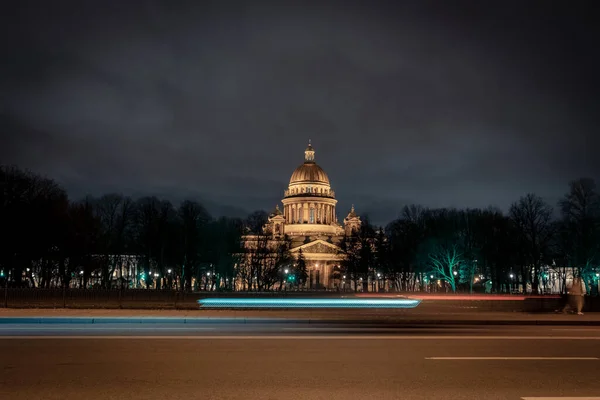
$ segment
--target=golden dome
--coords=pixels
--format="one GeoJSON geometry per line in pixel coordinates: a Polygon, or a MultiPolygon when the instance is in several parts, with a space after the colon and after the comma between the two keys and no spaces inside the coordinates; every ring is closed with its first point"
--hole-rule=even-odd
{"type": "Polygon", "coordinates": [[[290,184],[301,183],[310,183],[308,182],[322,183],[328,185],[330,184],[329,179],[327,175],[323,169],[314,162],[305,162],[305,163],[296,168],[292,175],[290,179],[290,184]]]}
{"type": "Polygon", "coordinates": [[[309,183],[313,182],[318,183],[322,183],[328,185],[330,184],[329,179],[327,175],[322,168],[315,163],[314,158],[315,151],[309,140],[309,144],[305,151],[305,163],[296,168],[291,177],[290,184],[301,183],[309,183]]]}

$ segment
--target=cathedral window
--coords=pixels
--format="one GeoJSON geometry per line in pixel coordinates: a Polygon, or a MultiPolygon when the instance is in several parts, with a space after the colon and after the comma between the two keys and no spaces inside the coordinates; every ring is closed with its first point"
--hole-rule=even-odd
{"type": "Polygon", "coordinates": [[[310,209],[309,219],[309,223],[315,223],[315,209],[313,208],[310,209]]]}

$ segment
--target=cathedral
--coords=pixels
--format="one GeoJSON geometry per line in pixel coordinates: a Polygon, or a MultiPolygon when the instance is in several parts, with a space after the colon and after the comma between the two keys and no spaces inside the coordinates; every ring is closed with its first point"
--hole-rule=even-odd
{"type": "MultiPolygon", "coordinates": [[[[275,243],[286,235],[291,241],[291,253],[295,258],[301,250],[306,261],[308,277],[305,285],[307,289],[333,289],[341,286],[343,277],[336,275],[335,271],[339,271],[339,264],[343,257],[339,246],[345,235],[350,235],[353,230],[359,230],[361,223],[360,217],[355,213],[353,206],[341,225],[338,220],[336,210],[337,201],[327,174],[315,161],[315,151],[310,142],[304,153],[304,162],[293,171],[287,189],[282,200],[283,207],[276,206],[275,210],[270,215],[267,223],[263,228],[263,234],[268,236],[271,242],[275,243]]],[[[248,235],[245,239],[246,245],[256,240],[256,236],[248,235]]]]}

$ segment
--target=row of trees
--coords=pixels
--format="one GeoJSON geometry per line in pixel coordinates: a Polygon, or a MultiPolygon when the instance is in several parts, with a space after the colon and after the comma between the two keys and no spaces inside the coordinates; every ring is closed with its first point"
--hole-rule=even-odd
{"type": "MultiPolygon", "coordinates": [[[[0,166],[0,228],[2,235],[0,250],[0,280],[19,286],[66,287],[75,281],[84,288],[94,284],[106,288],[117,285],[191,289],[194,281],[197,289],[210,288],[234,289],[233,282],[239,282],[244,290],[262,290],[303,285],[307,280],[306,263],[302,255],[292,258],[289,238],[275,241],[261,230],[268,216],[264,211],[254,212],[245,219],[211,217],[202,205],[194,201],[184,201],[176,207],[171,202],[152,197],[134,199],[116,193],[71,202],[63,189],[52,180],[15,167],[0,166]],[[241,236],[252,232],[256,240],[251,248],[243,249],[241,236]],[[134,277],[121,272],[133,270],[122,267],[136,264],[134,277]]],[[[374,228],[365,217],[360,230],[342,240],[340,247],[345,259],[334,271],[334,279],[352,282],[355,289],[376,281],[384,281],[395,290],[419,290],[439,280],[451,290],[473,290],[473,286],[485,281],[497,292],[508,291],[513,284],[530,285],[533,291],[543,290],[551,279],[560,278],[563,289],[569,272],[581,275],[586,282],[593,282],[600,271],[600,199],[594,180],[581,179],[571,183],[556,216],[552,206],[536,195],[526,195],[513,204],[506,215],[496,209],[429,209],[416,205],[406,206],[401,216],[383,228],[374,228]]]]}
{"type": "Polygon", "coordinates": [[[368,277],[371,281],[386,279],[398,290],[418,290],[422,286],[440,280],[452,291],[461,288],[466,291],[473,291],[473,285],[487,282],[492,292],[505,292],[519,285],[536,293],[557,284],[563,292],[570,276],[581,276],[592,291],[596,290],[600,266],[600,198],[594,180],[580,179],[571,183],[568,192],[560,202],[557,218],[553,207],[535,194],[525,195],[512,205],[507,216],[497,209],[428,209],[414,205],[405,207],[400,218],[392,222],[384,229],[375,230],[368,222],[363,224],[359,232],[343,242],[342,249],[347,256],[343,268],[355,283],[368,277]]]}
{"type": "Polygon", "coordinates": [[[90,197],[74,202],[69,200],[64,190],[52,180],[14,167],[0,167],[0,228],[2,232],[2,244],[0,248],[0,276],[12,285],[19,287],[36,285],[40,287],[68,287],[74,278],[85,288],[92,281],[106,289],[115,284],[115,270],[122,282],[137,287],[142,280],[145,287],[159,287],[166,284],[178,286],[182,289],[191,289],[192,279],[212,271],[211,285],[225,286],[233,281],[235,265],[240,252],[240,242],[244,221],[233,218],[213,219],[202,205],[193,201],[185,201],[175,208],[171,202],[152,197],[144,197],[136,200],[119,194],[109,194],[96,198],[90,197]],[[137,265],[135,276],[122,276],[122,270],[130,271],[131,264],[137,265]]]}

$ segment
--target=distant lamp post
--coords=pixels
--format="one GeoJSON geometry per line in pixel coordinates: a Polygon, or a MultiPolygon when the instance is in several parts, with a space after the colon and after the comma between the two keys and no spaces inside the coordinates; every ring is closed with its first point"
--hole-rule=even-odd
{"type": "Polygon", "coordinates": [[[381,273],[377,273],[377,277],[380,278],[381,277],[381,273]]]}
{"type": "Polygon", "coordinates": [[[289,272],[288,268],[287,270],[286,268],[284,271],[285,274],[288,274],[289,272]]]}
{"type": "Polygon", "coordinates": [[[433,279],[434,277],[434,275],[430,275],[430,279],[433,279]]]}
{"type": "Polygon", "coordinates": [[[511,273],[509,276],[512,280],[514,278],[514,274],[511,273]]]}
{"type": "Polygon", "coordinates": [[[169,268],[167,272],[170,274],[172,273],[172,270],[170,269],[169,268]]]}
{"type": "Polygon", "coordinates": [[[457,271],[453,271],[453,275],[455,276],[459,273],[457,271]]]}

